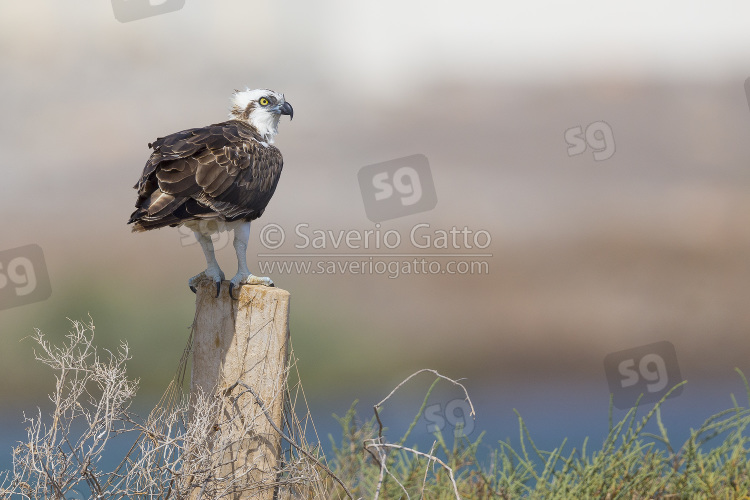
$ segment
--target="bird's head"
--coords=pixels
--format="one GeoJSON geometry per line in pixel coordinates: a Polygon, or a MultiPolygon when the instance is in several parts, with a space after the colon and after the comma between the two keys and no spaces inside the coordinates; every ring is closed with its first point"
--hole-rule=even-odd
{"type": "Polygon", "coordinates": [[[289,115],[291,120],[293,116],[293,107],[285,100],[284,95],[267,89],[258,89],[252,90],[248,89],[244,91],[235,91],[232,97],[232,107],[230,113],[230,118],[247,122],[256,129],[266,142],[273,143],[274,136],[278,133],[278,125],[281,115],[289,115]]]}

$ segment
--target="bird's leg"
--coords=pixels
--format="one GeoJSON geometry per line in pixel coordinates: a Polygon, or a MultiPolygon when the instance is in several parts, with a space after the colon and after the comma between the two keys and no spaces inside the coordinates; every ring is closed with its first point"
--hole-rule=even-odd
{"type": "Polygon", "coordinates": [[[244,284],[261,284],[267,286],[275,286],[269,277],[260,277],[252,275],[247,266],[247,260],[246,253],[249,241],[251,222],[245,222],[235,227],[233,244],[236,251],[238,263],[238,272],[230,281],[230,286],[229,293],[231,298],[236,300],[233,295],[233,289],[244,284]]]}
{"type": "Polygon", "coordinates": [[[207,269],[189,280],[190,289],[196,294],[196,285],[202,278],[207,278],[216,283],[216,297],[220,296],[219,295],[222,281],[225,277],[219,266],[214,254],[213,242],[210,236],[198,232],[194,232],[197,240],[200,244],[205,256],[207,263],[207,269]]]}

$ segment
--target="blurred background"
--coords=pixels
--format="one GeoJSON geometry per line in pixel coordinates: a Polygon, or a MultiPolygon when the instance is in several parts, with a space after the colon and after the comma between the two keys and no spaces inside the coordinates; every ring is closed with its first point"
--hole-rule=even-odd
{"type": "MultiPolygon", "coordinates": [[[[117,22],[110,2],[45,2],[33,0],[0,4],[0,222],[0,252],[36,243],[43,249],[52,291],[48,300],[0,310],[0,467],[9,465],[10,447],[24,436],[22,416],[45,404],[54,384],[53,372],[35,361],[30,336],[37,327],[59,344],[73,321],[93,318],[100,347],[111,348],[126,340],[131,348],[130,374],[142,380],[137,406],[147,410],[174,376],[195,311],[186,280],[206,267],[201,250],[175,228],[133,235],[126,223],[135,203],[134,185],[148,156],[147,144],[161,135],[225,120],[232,90],[263,87],[283,92],[296,111],[293,123],[283,118],[276,142],[286,161],[280,184],[263,218],[252,224],[249,267],[258,272],[259,262],[321,260],[257,255],[301,253],[292,237],[277,251],[264,248],[259,236],[265,224],[276,223],[292,236],[298,224],[325,231],[376,230],[367,216],[357,176],[361,167],[420,153],[428,159],[438,201],[434,209],[381,222],[380,231],[397,230],[405,240],[416,224],[489,232],[486,273],[477,274],[388,275],[286,272],[270,276],[292,295],[292,340],[313,416],[323,434],[337,433],[332,413],[343,414],[356,398],[363,418],[404,377],[425,366],[464,381],[478,413],[471,437],[486,429],[485,443],[519,435],[513,408],[519,409],[541,446],[556,447],[564,437],[604,439],[610,391],[603,366],[606,355],[660,341],[673,343],[686,389],[664,405],[665,420],[678,439],[745,391],[734,367],[749,371],[750,285],[750,114],[743,81],[750,76],[750,5],[740,2],[611,3],[390,1],[187,1],[183,9],[125,23],[117,22]],[[588,144],[570,142],[598,121],[607,124],[588,144]],[[609,156],[598,161],[593,154],[603,139],[609,156]]],[[[431,376],[423,375],[386,411],[394,433],[417,412],[431,376]]],[[[430,398],[438,414],[461,393],[447,385],[430,398]]],[[[228,244],[216,253],[228,276],[236,271],[234,249],[228,244]]],[[[402,247],[396,251],[431,254],[437,251],[402,247]]],[[[416,435],[428,436],[428,422],[423,418],[416,435]]],[[[382,261],[396,260],[381,247],[382,261]]]]}

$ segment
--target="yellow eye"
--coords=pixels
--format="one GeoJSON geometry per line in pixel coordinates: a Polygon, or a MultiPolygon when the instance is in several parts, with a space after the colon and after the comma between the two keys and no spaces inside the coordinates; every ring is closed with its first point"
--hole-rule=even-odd
{"type": "Polygon", "coordinates": [[[259,101],[259,102],[261,105],[262,106],[267,106],[269,103],[268,99],[264,97],[262,97],[259,101]]]}

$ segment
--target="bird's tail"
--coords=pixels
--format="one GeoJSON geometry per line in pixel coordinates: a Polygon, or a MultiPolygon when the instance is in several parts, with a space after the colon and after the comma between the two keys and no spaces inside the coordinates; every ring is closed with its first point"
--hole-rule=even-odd
{"type": "Polygon", "coordinates": [[[151,218],[147,216],[147,212],[143,210],[138,210],[132,214],[127,224],[133,224],[132,228],[132,232],[142,232],[150,230],[163,228],[163,227],[179,225],[182,221],[181,219],[175,216],[171,216],[155,218],[151,218]]]}

